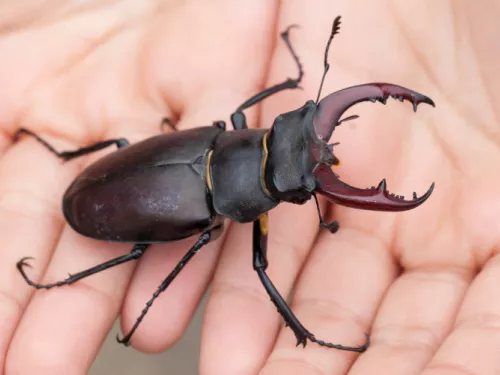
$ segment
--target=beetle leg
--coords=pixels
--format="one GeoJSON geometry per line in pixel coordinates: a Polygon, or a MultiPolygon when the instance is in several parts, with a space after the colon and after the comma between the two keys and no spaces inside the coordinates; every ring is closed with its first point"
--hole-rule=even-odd
{"type": "Polygon", "coordinates": [[[299,26],[295,25],[291,25],[286,30],[281,33],[282,38],[293,58],[297,66],[299,73],[297,79],[291,79],[289,78],[283,82],[268,88],[256,94],[239,106],[231,116],[231,122],[235,130],[247,129],[246,116],[242,111],[256,104],[270,96],[284,90],[300,88],[299,85],[303,76],[303,69],[299,59],[290,42],[289,37],[289,33],[291,29],[299,26]]]}
{"type": "Polygon", "coordinates": [[[226,123],[223,121],[214,121],[212,125],[213,126],[218,128],[222,130],[222,131],[226,131],[226,123]]]}
{"type": "Polygon", "coordinates": [[[29,135],[33,137],[50,151],[58,157],[66,161],[98,151],[115,144],[119,148],[129,145],[129,142],[125,138],[113,139],[102,141],[89,146],[85,147],[72,151],[66,151],[58,152],[55,148],[42,138],[35,133],[29,130],[24,128],[20,128],[14,135],[14,141],[17,141],[21,134],[25,134],[29,135]]]}
{"type": "Polygon", "coordinates": [[[203,233],[191,248],[183,257],[167,277],[162,282],[144,308],[131,329],[121,340],[117,335],[117,341],[129,347],[131,338],[156,298],[167,289],[167,288],[184,267],[199,250],[205,245],[209,243],[212,238],[217,236],[212,236],[212,231],[215,230],[217,231],[222,230],[222,223],[220,226],[203,233]]]}
{"type": "MultiPolygon", "coordinates": [[[[163,131],[165,127],[169,127],[172,131],[176,132],[178,131],[177,126],[174,122],[174,121],[169,118],[165,117],[166,118],[163,118],[160,124],[160,129],[163,133],[163,131]]],[[[212,126],[216,127],[224,131],[226,130],[226,123],[223,121],[213,121],[212,126]]]]}
{"type": "Polygon", "coordinates": [[[178,131],[178,130],[174,121],[167,117],[163,118],[160,124],[160,129],[163,133],[165,126],[169,127],[174,131],[178,131]]]}
{"type": "Polygon", "coordinates": [[[267,213],[262,215],[258,220],[254,221],[253,230],[253,266],[269,296],[283,318],[285,322],[286,326],[290,326],[297,339],[297,346],[301,344],[305,347],[307,339],[320,345],[341,350],[357,352],[364,352],[369,345],[369,335],[365,334],[366,340],[365,344],[357,347],[353,347],[330,343],[319,340],[303,326],[293,313],[268,276],[265,271],[268,265],[267,256],[267,238],[268,234],[267,213]]]}
{"type": "Polygon", "coordinates": [[[70,275],[67,279],[54,283],[48,284],[38,284],[29,279],[24,270],[25,266],[31,268],[31,265],[26,261],[34,258],[28,257],[23,258],[17,262],[17,268],[26,282],[31,286],[37,289],[50,289],[54,287],[58,287],[70,284],[94,274],[116,266],[129,261],[138,259],[143,255],[145,251],[150,245],[148,244],[136,244],[130,253],[113,259],[78,273],[74,275],[70,275]]]}
{"type": "Polygon", "coordinates": [[[317,211],[320,221],[320,227],[324,228],[330,231],[332,234],[337,232],[339,228],[339,224],[337,220],[328,223],[324,221],[323,217],[322,217],[318,200],[316,194],[313,194],[314,199],[316,204],[317,211]]]}

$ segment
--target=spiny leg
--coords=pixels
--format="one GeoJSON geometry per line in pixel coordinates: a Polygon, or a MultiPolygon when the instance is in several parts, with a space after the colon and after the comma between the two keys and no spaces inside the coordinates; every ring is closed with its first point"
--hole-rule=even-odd
{"type": "Polygon", "coordinates": [[[72,151],[66,151],[58,152],[55,148],[42,138],[35,133],[29,130],[24,128],[20,128],[14,135],[14,141],[17,141],[21,134],[25,134],[29,135],[33,137],[44,146],[51,152],[58,157],[66,161],[71,159],[89,154],[103,149],[111,145],[115,145],[119,148],[129,145],[129,142],[125,138],[113,139],[102,141],[89,146],[85,147],[72,151]]]}
{"type": "Polygon", "coordinates": [[[270,96],[284,90],[298,88],[303,76],[303,69],[298,57],[291,44],[289,38],[289,31],[298,25],[290,25],[285,31],[280,34],[292,56],[298,68],[299,74],[296,79],[291,79],[289,78],[285,81],[268,88],[258,93],[250,98],[238,107],[236,111],[231,116],[231,122],[235,130],[247,129],[246,116],[242,111],[256,104],[270,96]]]}
{"type": "Polygon", "coordinates": [[[117,341],[129,347],[130,343],[130,339],[138,327],[156,298],[167,289],[167,288],[184,267],[201,248],[210,242],[212,235],[211,231],[220,228],[215,228],[209,231],[204,232],[193,246],[184,256],[176,266],[172,272],[167,276],[157,289],[149,301],[147,302],[145,307],[129,332],[121,339],[117,335],[117,341]]]}
{"type": "Polygon", "coordinates": [[[49,284],[38,284],[29,279],[24,270],[24,267],[30,267],[32,266],[26,261],[34,258],[26,257],[17,262],[17,268],[26,282],[31,286],[37,289],[50,289],[54,287],[58,287],[70,284],[94,274],[116,266],[129,261],[138,259],[143,255],[145,251],[150,245],[148,244],[136,244],[130,253],[113,259],[78,273],[74,275],[70,275],[67,279],[57,282],[49,284]]]}
{"type": "Polygon", "coordinates": [[[165,127],[168,127],[175,132],[178,131],[176,124],[175,125],[174,121],[167,117],[166,117],[162,119],[160,123],[160,131],[162,131],[163,132],[165,127]]]}
{"type": "Polygon", "coordinates": [[[221,120],[217,121],[214,121],[212,125],[213,126],[218,128],[224,131],[226,131],[226,125],[225,121],[220,121],[221,120]]]}
{"type": "MultiPolygon", "coordinates": [[[[166,126],[170,127],[174,132],[178,132],[177,125],[169,118],[163,118],[160,124],[160,129],[163,133],[163,131],[165,127],[166,126]]],[[[225,132],[226,128],[226,123],[223,121],[214,121],[212,125],[212,126],[217,127],[225,132]]]]}
{"type": "Polygon", "coordinates": [[[366,333],[366,342],[361,346],[353,347],[335,344],[316,339],[314,335],[307,330],[300,322],[293,313],[283,298],[279,293],[269,278],[265,271],[268,265],[267,256],[267,243],[268,223],[267,214],[263,214],[259,219],[254,222],[253,231],[253,266],[269,296],[283,318],[287,326],[291,328],[297,339],[297,346],[301,344],[305,347],[307,339],[322,346],[348,351],[359,352],[364,352],[369,346],[369,337],[366,333]]]}
{"type": "Polygon", "coordinates": [[[314,199],[316,204],[317,211],[320,221],[320,227],[324,228],[330,231],[332,234],[337,232],[339,228],[339,224],[337,220],[328,223],[324,221],[323,217],[322,217],[318,200],[316,194],[313,194],[314,199]]]}

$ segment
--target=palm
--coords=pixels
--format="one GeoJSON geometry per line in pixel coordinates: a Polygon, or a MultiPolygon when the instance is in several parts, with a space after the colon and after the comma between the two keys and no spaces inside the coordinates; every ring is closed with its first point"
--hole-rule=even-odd
{"type": "MultiPolygon", "coordinates": [[[[436,180],[436,190],[428,202],[416,210],[396,215],[334,208],[343,230],[333,236],[326,232],[303,241],[304,231],[292,230],[285,241],[309,256],[295,287],[294,309],[313,332],[322,338],[333,338],[345,344],[361,341],[361,332],[371,325],[373,344],[354,364],[350,373],[417,373],[425,367],[456,367],[482,373],[493,366],[491,362],[477,363],[475,352],[466,346],[471,339],[489,346],[494,338],[485,328],[493,324],[497,311],[492,301],[496,288],[494,267],[488,267],[475,278],[477,272],[490,263],[500,238],[495,218],[500,206],[494,192],[500,176],[494,171],[500,156],[495,140],[499,135],[495,111],[499,95],[493,69],[500,56],[487,30],[493,23],[491,16],[457,5],[453,10],[459,22],[453,26],[457,30],[472,30],[468,44],[456,44],[437,28],[428,27],[423,32],[422,25],[431,22],[415,7],[392,5],[384,12],[377,8],[343,13],[345,22],[342,35],[334,42],[330,59],[335,62],[327,82],[336,89],[363,82],[384,81],[399,83],[429,95],[436,101],[437,109],[421,108],[414,117],[409,108],[389,101],[387,107],[367,105],[353,109],[362,116],[356,129],[342,125],[334,140],[341,141],[337,154],[344,163],[338,172],[344,180],[362,187],[373,185],[385,176],[394,193],[410,195],[413,189],[422,192],[432,180],[436,180]],[[373,116],[366,120],[363,110],[373,116]],[[376,38],[368,34],[375,29],[376,38]],[[452,60],[448,48],[455,52],[452,60]]],[[[343,373],[351,363],[345,361],[345,353],[331,354],[310,345],[307,354],[287,350],[294,344],[290,333],[284,330],[283,341],[278,341],[263,373],[318,373],[343,373]]],[[[270,100],[264,106],[264,115],[279,113],[308,97],[313,97],[320,74],[321,47],[324,40],[317,31],[327,26],[318,27],[319,15],[343,11],[342,9],[311,11],[301,23],[304,33],[297,36],[297,50],[308,48],[316,53],[304,56],[303,61],[309,74],[302,97],[291,102],[301,94],[287,93],[270,100]]],[[[304,229],[315,224],[312,209],[301,224],[304,229]]],[[[430,8],[429,19],[446,17],[439,10],[430,8]]],[[[283,261],[284,255],[280,248],[275,254],[275,264],[283,261]]]]}
{"type": "MultiPolygon", "coordinates": [[[[334,211],[343,228],[336,236],[318,231],[314,205],[300,207],[283,205],[271,214],[270,276],[283,293],[290,289],[302,266],[292,309],[318,338],[350,345],[358,344],[373,322],[373,347],[358,360],[352,371],[376,371],[389,358],[415,371],[425,366],[451,329],[462,298],[478,268],[483,267],[500,241],[493,214],[500,211],[493,192],[497,176],[487,176],[499,159],[494,110],[497,82],[481,83],[478,66],[487,73],[500,57],[488,51],[486,25],[474,18],[479,33],[470,41],[476,48],[478,65],[468,64],[452,75],[445,57],[434,54],[453,42],[435,31],[424,39],[403,9],[391,9],[404,20],[398,25],[383,11],[372,12],[370,19],[344,9],[313,9],[307,14],[297,3],[281,10],[280,29],[294,22],[302,27],[291,36],[306,70],[304,90],[284,93],[264,102],[261,126],[269,126],[277,114],[296,108],[306,99],[314,98],[321,73],[322,50],[333,15],[343,14],[346,26],[332,48],[332,67],[323,93],[369,80],[398,83],[432,96],[438,109],[423,108],[413,117],[407,105],[389,101],[389,108],[367,105],[357,107],[356,129],[345,124],[333,136],[343,143],[335,150],[345,165],[338,170],[344,180],[359,186],[372,185],[384,176],[395,193],[423,192],[434,179],[438,187],[429,201],[417,210],[395,215],[342,209],[334,211]],[[455,84],[456,77],[465,77],[471,87],[462,91],[455,84]],[[395,356],[392,342],[403,348],[404,355],[395,356]],[[377,37],[365,37],[371,29],[377,29],[377,37]],[[467,107],[473,90],[474,107],[467,107]],[[425,349],[415,354],[415,344],[425,349]],[[394,52],[394,44],[406,46],[394,52]]],[[[117,22],[113,16],[137,3],[123,1],[107,8],[96,9],[58,20],[43,27],[4,37],[0,44],[4,64],[0,72],[4,88],[0,116],[8,134],[21,125],[48,136],[62,150],[101,139],[124,136],[134,141],[157,133],[160,117],[179,117],[181,129],[225,119],[240,103],[263,86],[272,46],[275,10],[266,4],[238,7],[188,5],[165,7],[160,14],[144,6],[117,22]],[[30,56],[39,48],[36,61],[30,56]]],[[[146,253],[127,289],[133,266],[123,266],[80,282],[90,288],[67,288],[35,295],[24,315],[9,348],[7,369],[43,364],[52,371],[87,367],[125,298],[124,323],[128,329],[147,298],[188,246],[185,242],[146,253]],[[69,363],[46,356],[49,352],[73,360],[69,363]],[[43,350],[33,338],[44,337],[43,350]]],[[[5,295],[25,307],[33,291],[25,286],[13,266],[21,255],[34,255],[38,272],[51,261],[43,279],[58,280],[64,273],[94,265],[126,251],[127,246],[111,246],[79,236],[63,226],[58,208],[61,193],[81,166],[78,161],[62,165],[30,138],[12,147],[4,137],[5,154],[0,165],[2,204],[0,219],[5,248],[0,283],[5,295]]],[[[306,349],[293,349],[293,336],[287,329],[272,349],[280,321],[251,268],[249,226],[232,225],[224,243],[207,310],[202,353],[202,370],[206,373],[255,373],[269,357],[264,373],[289,373],[289,366],[307,362],[301,373],[314,373],[316,367],[346,372],[349,355],[308,345],[306,349]]],[[[153,308],[133,339],[136,347],[150,352],[165,349],[181,334],[206,287],[216,255],[215,246],[201,252],[153,308]]],[[[481,318],[496,313],[492,304],[494,268],[477,277],[460,312],[470,328],[483,325],[481,318]]],[[[278,44],[271,64],[270,84],[296,73],[287,51],[278,44]]],[[[6,296],[5,331],[0,342],[5,354],[22,310],[6,296]]],[[[463,357],[454,346],[463,336],[458,329],[439,353],[451,364],[463,357]]],[[[469,47],[456,46],[461,62],[472,57],[469,47]]],[[[256,111],[249,111],[250,124],[255,123],[256,111]]],[[[470,11],[457,6],[456,13],[470,11]]]]}

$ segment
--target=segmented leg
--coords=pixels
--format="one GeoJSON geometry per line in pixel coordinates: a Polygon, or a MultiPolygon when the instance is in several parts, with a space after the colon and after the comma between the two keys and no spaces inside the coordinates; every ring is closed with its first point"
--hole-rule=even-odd
{"type": "Polygon", "coordinates": [[[253,229],[253,266],[269,296],[283,318],[287,326],[291,328],[295,335],[297,340],[297,346],[301,344],[305,347],[307,339],[322,346],[341,350],[357,352],[363,352],[369,347],[369,335],[365,333],[366,339],[365,344],[357,347],[353,347],[330,343],[318,339],[303,326],[293,313],[287,303],[279,293],[269,278],[265,271],[268,265],[267,256],[267,235],[268,229],[267,218],[267,214],[262,214],[260,219],[254,222],[253,229]]]}
{"type": "Polygon", "coordinates": [[[34,258],[28,257],[23,258],[17,262],[17,268],[26,282],[31,286],[37,289],[50,289],[54,287],[58,287],[70,284],[94,274],[116,266],[132,260],[136,260],[141,257],[150,245],[146,244],[136,244],[130,253],[113,259],[78,273],[74,275],[70,275],[67,279],[57,282],[49,284],[38,284],[29,279],[25,272],[24,268],[27,267],[31,268],[31,265],[26,261],[34,258]]]}
{"type": "MultiPolygon", "coordinates": [[[[160,130],[163,132],[164,127],[166,126],[170,127],[174,132],[178,131],[176,124],[170,119],[168,118],[163,118],[160,124],[160,130]]],[[[226,129],[226,123],[223,121],[214,121],[212,125],[213,126],[225,131],[226,129]]]]}
{"type": "Polygon", "coordinates": [[[174,131],[178,131],[178,130],[174,121],[169,118],[165,117],[166,118],[163,118],[160,124],[160,130],[163,132],[166,126],[170,128],[174,131]]]}
{"type": "Polygon", "coordinates": [[[285,31],[280,34],[282,38],[289,50],[293,58],[297,65],[299,73],[298,77],[295,79],[288,78],[286,81],[266,89],[258,93],[250,98],[238,107],[235,112],[231,116],[231,121],[234,129],[247,129],[246,116],[242,111],[260,102],[270,96],[284,90],[298,88],[303,76],[303,69],[298,57],[291,44],[289,38],[289,32],[293,27],[297,27],[297,25],[290,25],[285,31]]]}
{"type": "Polygon", "coordinates": [[[95,144],[72,151],[64,151],[58,152],[55,148],[42,138],[35,133],[29,130],[24,128],[20,128],[14,135],[14,140],[16,141],[23,134],[29,135],[33,137],[51,152],[58,157],[66,161],[98,151],[115,144],[119,148],[129,145],[128,140],[124,138],[114,139],[107,140],[95,143],[95,144]]]}
{"type": "Polygon", "coordinates": [[[223,121],[214,121],[212,125],[212,126],[217,127],[222,130],[225,131],[226,129],[226,123],[223,121]]]}
{"type": "MultiPolygon", "coordinates": [[[[184,267],[201,248],[210,242],[212,235],[211,231],[204,232],[193,246],[184,256],[169,275],[165,278],[151,298],[146,304],[146,305],[130,331],[121,339],[117,335],[117,341],[129,347],[130,343],[130,339],[138,327],[156,298],[167,289],[167,288],[184,267]]],[[[218,227],[213,229],[219,229],[218,227]]]]}
{"type": "Polygon", "coordinates": [[[319,203],[316,194],[313,194],[314,199],[316,204],[317,212],[319,217],[320,223],[320,227],[324,228],[330,231],[332,234],[337,232],[339,228],[339,224],[337,220],[330,222],[325,222],[321,214],[319,203]]]}

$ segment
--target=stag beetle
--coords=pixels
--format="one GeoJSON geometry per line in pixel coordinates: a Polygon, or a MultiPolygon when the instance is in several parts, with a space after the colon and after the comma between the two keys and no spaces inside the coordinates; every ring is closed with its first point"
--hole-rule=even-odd
{"type": "Polygon", "coordinates": [[[419,103],[435,104],[430,98],[400,86],[384,83],[370,83],[347,88],[329,95],[319,101],[322,86],[329,67],[327,56],[331,42],[340,29],[340,15],[334,21],[324,54],[324,71],[316,101],[309,100],[301,108],[279,115],[269,129],[248,129],[243,111],[280,91],[298,88],[303,76],[302,66],[289,40],[290,25],[281,35],[298,68],[299,76],[266,89],[247,100],[230,117],[235,131],[226,131],[224,121],[216,121],[213,125],[155,136],[132,145],[125,139],[111,139],[72,151],[59,152],[36,134],[24,128],[18,129],[15,138],[24,133],[34,137],[50,151],[65,161],[114,145],[119,149],[91,164],[70,185],[63,197],[63,210],[66,221],[78,233],[99,240],[134,243],[132,251],[55,283],[43,285],[31,281],[25,273],[29,257],[20,260],[16,266],[26,282],[37,289],[48,289],[72,283],[98,272],[141,257],[152,244],[174,241],[197,235],[198,239],[158,288],[128,333],[118,342],[128,345],[132,336],[155,299],[165,290],[194,255],[205,245],[219,236],[223,229],[223,217],[240,223],[253,222],[253,267],[278,311],[296,336],[297,344],[305,346],[307,339],[322,346],[363,353],[369,345],[369,334],[362,346],[344,346],[319,340],[301,324],[266,274],[267,258],[268,212],[281,202],[304,203],[312,198],[316,201],[320,225],[334,234],[338,228],[338,222],[327,223],[322,218],[316,194],[322,195],[329,201],[354,208],[384,211],[403,211],[415,208],[428,199],[433,190],[434,183],[424,195],[409,200],[387,192],[385,179],[376,187],[365,189],[353,187],[341,181],[331,168],[339,162],[329,141],[335,128],[343,122],[357,117],[340,118],[345,111],[356,103],[368,101],[385,103],[389,97],[410,101],[415,112],[419,103]]]}

